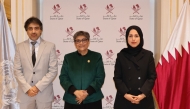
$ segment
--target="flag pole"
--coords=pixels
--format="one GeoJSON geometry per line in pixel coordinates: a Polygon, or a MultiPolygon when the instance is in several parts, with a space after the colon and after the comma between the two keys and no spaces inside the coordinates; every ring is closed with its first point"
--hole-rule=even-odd
{"type": "Polygon", "coordinates": [[[153,97],[156,109],[160,109],[158,103],[157,99],[156,99],[153,89],[152,91],[153,97]]]}

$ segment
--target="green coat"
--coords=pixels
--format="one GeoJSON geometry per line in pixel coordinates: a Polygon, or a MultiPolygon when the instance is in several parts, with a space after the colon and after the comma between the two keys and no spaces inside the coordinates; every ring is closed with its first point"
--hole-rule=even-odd
{"type": "Polygon", "coordinates": [[[105,77],[105,73],[101,54],[90,50],[88,50],[88,53],[84,56],[78,55],[80,54],[76,51],[65,55],[62,67],[60,76],[59,77],[61,86],[65,89],[65,93],[62,99],[69,103],[73,104],[77,104],[77,102],[75,100],[75,95],[68,93],[68,90],[71,85],[75,85],[73,86],[78,90],[84,90],[91,86],[95,89],[96,92],[91,95],[87,96],[87,97],[83,102],[84,104],[94,102],[99,100],[103,98],[103,94],[101,90],[101,88],[104,82],[105,77]]]}

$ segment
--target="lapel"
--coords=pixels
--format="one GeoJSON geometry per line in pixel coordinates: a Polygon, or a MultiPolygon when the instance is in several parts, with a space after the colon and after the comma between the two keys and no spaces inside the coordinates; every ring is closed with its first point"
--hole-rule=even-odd
{"type": "Polygon", "coordinates": [[[26,40],[24,43],[24,49],[28,58],[30,64],[33,68],[32,59],[32,58],[30,50],[29,40],[26,40]]]}
{"type": "Polygon", "coordinates": [[[144,56],[144,50],[142,49],[141,51],[135,58],[137,62],[144,56]]]}
{"type": "Polygon", "coordinates": [[[36,62],[34,68],[35,68],[39,61],[41,56],[42,56],[43,50],[45,49],[46,45],[46,41],[44,41],[41,37],[40,41],[41,40],[38,51],[36,62]]]}
{"type": "Polygon", "coordinates": [[[139,66],[138,62],[144,55],[144,50],[141,50],[139,54],[135,57],[130,55],[126,53],[124,53],[124,56],[130,60],[135,64],[138,66],[139,66]]]}

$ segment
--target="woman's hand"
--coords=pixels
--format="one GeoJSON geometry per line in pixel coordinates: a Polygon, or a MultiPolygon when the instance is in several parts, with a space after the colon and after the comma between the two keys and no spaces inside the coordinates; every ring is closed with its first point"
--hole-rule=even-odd
{"type": "Polygon", "coordinates": [[[139,104],[139,101],[136,100],[136,96],[130,94],[126,94],[125,93],[124,98],[128,100],[132,103],[139,104]]]}
{"type": "Polygon", "coordinates": [[[146,97],[144,94],[139,94],[141,95],[135,96],[135,100],[140,102],[140,101],[146,97]]]}
{"type": "Polygon", "coordinates": [[[74,93],[74,94],[77,98],[81,98],[83,94],[82,90],[76,90],[74,93]]]}
{"type": "Polygon", "coordinates": [[[74,93],[76,97],[76,100],[78,104],[82,104],[81,103],[88,95],[87,91],[85,90],[76,90],[74,93]]]}

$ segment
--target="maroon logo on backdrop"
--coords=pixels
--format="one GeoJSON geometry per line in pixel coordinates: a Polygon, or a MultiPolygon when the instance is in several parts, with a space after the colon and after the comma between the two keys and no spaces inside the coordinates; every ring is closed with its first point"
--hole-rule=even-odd
{"type": "Polygon", "coordinates": [[[72,34],[74,31],[72,27],[68,27],[70,28],[67,28],[66,33],[68,34],[67,37],[70,36],[74,36],[72,34]]]}
{"type": "Polygon", "coordinates": [[[143,15],[139,13],[139,11],[141,8],[139,4],[136,4],[131,7],[133,11],[133,15],[131,15],[129,16],[129,20],[143,20],[143,15]],[[136,13],[136,14],[135,15],[135,13],[136,13]]]}
{"type": "Polygon", "coordinates": [[[125,41],[126,27],[120,27],[118,31],[120,33],[120,37],[117,37],[116,40],[117,43],[122,43],[127,41],[125,41]],[[124,37],[123,38],[123,36],[124,36],[124,37]]]}
{"type": "Polygon", "coordinates": [[[139,15],[139,12],[137,12],[141,9],[139,5],[140,4],[135,4],[137,5],[133,5],[132,9],[134,10],[133,14],[138,13],[139,15]]]}
{"type": "Polygon", "coordinates": [[[60,104],[60,99],[61,101],[60,95],[56,95],[58,96],[54,96],[54,102],[53,100],[54,104],[60,104]]]}
{"type": "Polygon", "coordinates": [[[107,50],[105,54],[106,55],[105,60],[104,62],[103,60],[104,65],[115,65],[115,61],[112,56],[114,55],[113,50],[109,49],[111,50],[107,50]]]}
{"type": "Polygon", "coordinates": [[[110,104],[113,105],[112,102],[114,100],[112,96],[113,95],[108,95],[110,96],[106,96],[105,100],[107,101],[106,105],[110,104]]]}
{"type": "Polygon", "coordinates": [[[85,13],[86,15],[86,12],[85,11],[89,8],[85,5],[87,4],[83,4],[82,6],[81,4],[79,9],[81,10],[80,14],[85,13]]]}
{"type": "Polygon", "coordinates": [[[107,5],[106,5],[105,9],[107,10],[106,15],[103,15],[103,20],[116,20],[117,19],[117,15],[114,14],[113,11],[115,7],[114,8],[113,4],[109,4],[107,5]],[[110,14],[109,15],[109,13],[110,13],[110,14]]]}
{"type": "Polygon", "coordinates": [[[58,50],[56,50],[56,55],[58,60],[60,60],[59,56],[61,55],[60,51],[58,50]]]}
{"type": "Polygon", "coordinates": [[[107,59],[112,59],[113,61],[112,57],[114,54],[112,50],[109,50],[105,53],[107,57],[107,59]]]}
{"type": "Polygon", "coordinates": [[[99,36],[99,34],[101,31],[99,27],[94,27],[96,28],[93,28],[92,32],[94,33],[93,38],[95,36],[99,36]]]}
{"type": "Polygon", "coordinates": [[[60,14],[59,11],[61,8],[59,4],[55,4],[57,5],[54,5],[52,9],[54,10],[54,13],[53,14],[57,13],[60,14]]]}
{"type": "Polygon", "coordinates": [[[114,5],[110,4],[106,6],[106,10],[109,11],[105,14],[112,13],[113,14],[112,10],[115,8],[112,6],[114,5]]]}
{"type": "Polygon", "coordinates": [[[125,36],[126,28],[127,27],[122,27],[122,29],[121,27],[119,31],[120,33],[120,37],[123,36],[125,36]]]}

